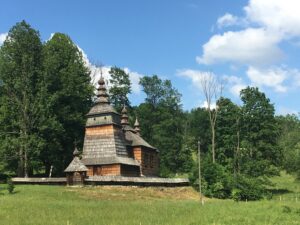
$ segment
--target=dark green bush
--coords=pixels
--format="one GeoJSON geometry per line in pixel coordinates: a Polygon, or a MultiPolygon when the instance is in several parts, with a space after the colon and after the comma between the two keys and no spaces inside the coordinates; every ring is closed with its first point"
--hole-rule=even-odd
{"type": "MultiPolygon", "coordinates": [[[[224,198],[228,198],[231,196],[232,184],[232,179],[230,175],[222,165],[215,163],[216,164],[208,163],[210,162],[204,160],[203,164],[203,168],[201,165],[202,175],[202,186],[203,194],[208,197],[212,197],[224,199],[224,198]]],[[[198,189],[198,166],[196,165],[192,173],[189,178],[192,185],[197,191],[198,189]]]]}
{"type": "Polygon", "coordinates": [[[235,182],[235,188],[232,189],[231,196],[234,200],[238,201],[253,200],[258,200],[263,198],[267,193],[262,181],[263,180],[261,180],[257,178],[252,178],[242,175],[238,175],[235,182]]]}
{"type": "Polygon", "coordinates": [[[11,178],[9,178],[11,177],[7,178],[7,189],[10,195],[11,194],[15,191],[14,190],[15,186],[14,185],[11,178]]]}
{"type": "MultiPolygon", "coordinates": [[[[202,191],[205,196],[209,197],[213,197],[222,199],[227,198],[231,198],[236,201],[257,200],[264,198],[270,198],[272,197],[268,191],[267,192],[266,186],[271,184],[268,179],[250,177],[242,174],[234,176],[233,172],[230,172],[223,166],[219,164],[203,160],[203,167],[201,168],[202,174],[202,191]]],[[[199,190],[198,184],[198,168],[196,164],[190,177],[190,181],[192,186],[197,190],[199,190]]]]}

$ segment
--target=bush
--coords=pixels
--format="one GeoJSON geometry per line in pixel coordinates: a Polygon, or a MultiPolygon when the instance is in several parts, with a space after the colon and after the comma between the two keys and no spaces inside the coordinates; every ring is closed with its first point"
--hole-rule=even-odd
{"type": "Polygon", "coordinates": [[[11,178],[7,178],[7,189],[10,195],[11,194],[15,191],[14,190],[15,186],[14,185],[11,178]]]}
{"type": "Polygon", "coordinates": [[[256,200],[262,199],[266,193],[266,191],[265,187],[261,184],[261,180],[257,178],[251,178],[244,175],[238,175],[235,183],[235,187],[231,192],[231,196],[235,201],[256,200]]]}
{"type": "MultiPolygon", "coordinates": [[[[203,194],[208,197],[212,197],[224,199],[225,198],[229,198],[231,195],[232,184],[230,175],[223,166],[222,166],[218,164],[217,163],[213,164],[207,161],[203,161],[203,167],[201,167],[202,173],[202,186],[203,194]]],[[[192,185],[197,191],[198,189],[199,182],[198,177],[198,168],[196,165],[192,173],[189,178],[192,185]]]]}

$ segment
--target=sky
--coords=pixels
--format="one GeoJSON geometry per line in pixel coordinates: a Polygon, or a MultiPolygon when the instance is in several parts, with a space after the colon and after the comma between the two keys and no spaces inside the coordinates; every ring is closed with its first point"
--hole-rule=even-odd
{"type": "Polygon", "coordinates": [[[117,66],[123,68],[129,73],[132,84],[132,92],[130,99],[133,105],[139,104],[145,97],[138,83],[140,77],[155,74],[164,79],[170,79],[173,85],[182,95],[182,108],[186,110],[205,105],[205,101],[201,88],[200,81],[203,76],[210,73],[225,84],[223,95],[232,99],[235,103],[240,104],[239,91],[247,86],[255,86],[265,93],[275,106],[277,114],[299,113],[300,109],[298,102],[298,95],[300,96],[300,23],[300,0],[294,0],[156,0],[147,1],[135,0],[91,0],[87,1],[73,0],[58,1],[34,0],[22,1],[11,0],[1,2],[0,13],[0,45],[2,44],[10,28],[23,19],[40,32],[42,41],[48,41],[55,32],[67,33],[83,52],[87,64],[97,77],[99,72],[93,64],[104,64],[103,70],[106,77],[110,66],[117,66]]]}

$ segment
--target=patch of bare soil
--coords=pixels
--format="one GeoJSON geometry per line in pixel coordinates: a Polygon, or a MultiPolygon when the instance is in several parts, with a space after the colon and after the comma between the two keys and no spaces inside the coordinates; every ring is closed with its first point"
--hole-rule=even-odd
{"type": "Polygon", "coordinates": [[[68,188],[67,191],[77,192],[81,197],[90,199],[109,200],[157,200],[161,199],[170,200],[199,200],[199,194],[191,187],[147,187],[125,186],[93,186],[95,187],[72,188],[68,188]]]}

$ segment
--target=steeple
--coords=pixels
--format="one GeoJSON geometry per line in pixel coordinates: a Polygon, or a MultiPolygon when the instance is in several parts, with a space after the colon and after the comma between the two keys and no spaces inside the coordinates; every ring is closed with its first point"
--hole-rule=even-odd
{"type": "Polygon", "coordinates": [[[134,128],[137,134],[140,136],[140,126],[138,120],[137,116],[134,124],[134,128]]]}
{"type": "Polygon", "coordinates": [[[76,145],[73,153],[74,158],[75,157],[79,157],[80,153],[77,148],[76,145]]]}
{"type": "Polygon", "coordinates": [[[108,99],[109,95],[108,96],[107,92],[105,85],[105,82],[103,77],[101,73],[101,76],[98,82],[99,86],[97,89],[97,95],[96,93],[97,98],[96,100],[96,104],[108,104],[110,103],[109,101],[109,97],[108,99]]]}
{"type": "Polygon", "coordinates": [[[124,125],[129,125],[127,111],[125,104],[121,112],[122,113],[121,120],[121,125],[126,126],[124,125]]]}
{"type": "MultiPolygon", "coordinates": [[[[94,106],[92,107],[87,115],[89,117],[93,117],[98,116],[105,113],[112,113],[116,115],[119,115],[114,108],[110,105],[109,96],[106,88],[104,79],[101,73],[101,76],[98,82],[99,86],[98,85],[96,96],[97,96],[94,106]]],[[[99,124],[97,121],[87,121],[87,126],[99,124]]]]}

